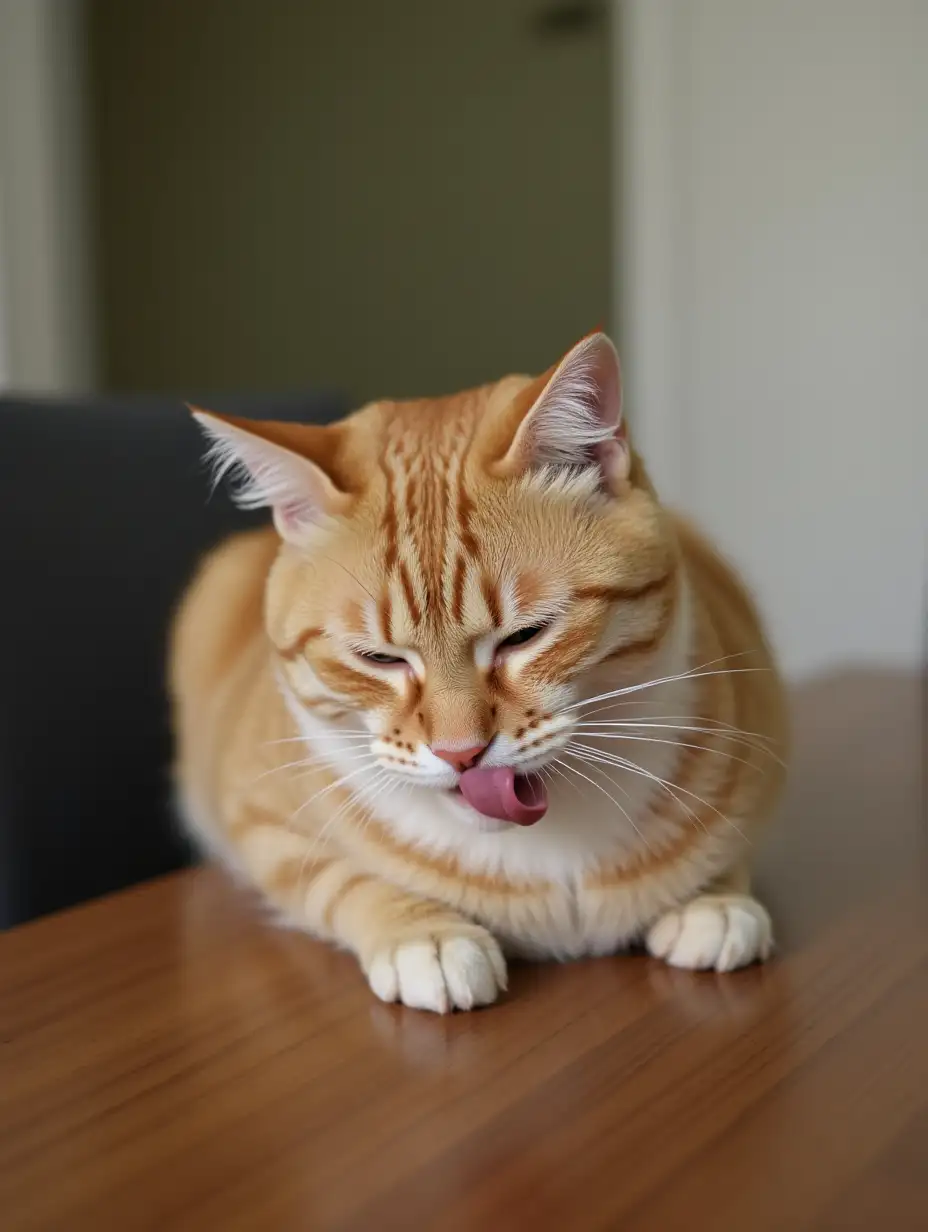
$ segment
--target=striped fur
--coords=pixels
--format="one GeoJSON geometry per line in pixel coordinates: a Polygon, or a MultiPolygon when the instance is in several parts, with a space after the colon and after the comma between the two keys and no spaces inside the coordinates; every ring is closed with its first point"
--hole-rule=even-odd
{"type": "Polygon", "coordinates": [[[780,788],[786,728],[779,682],[753,606],[732,571],[690,525],[661,508],[639,459],[629,451],[614,398],[611,345],[585,340],[581,382],[567,360],[542,379],[513,378],[442,400],[372,404],[331,430],[205,419],[224,463],[254,467],[251,501],[263,475],[279,484],[269,495],[277,529],[237,536],[206,559],[175,622],[172,662],[180,793],[194,832],[264,893],[289,923],[353,950],[378,996],[438,1011],[489,1003],[505,984],[505,953],[558,958],[609,953],[639,939],[672,964],[728,969],[767,955],[770,920],[748,893],[749,849],[780,788]],[[548,780],[550,810],[538,825],[523,830],[477,816],[452,793],[458,774],[431,749],[488,743],[489,762],[539,770],[548,780]],[[501,651],[499,641],[520,628],[543,630],[525,645],[501,651]],[[287,488],[288,477],[312,471],[311,492],[287,488]],[[580,399],[582,418],[573,455],[568,421],[580,399]],[[403,656],[400,664],[373,662],[368,655],[403,656]],[[554,427],[534,424],[555,407],[554,427]]]}

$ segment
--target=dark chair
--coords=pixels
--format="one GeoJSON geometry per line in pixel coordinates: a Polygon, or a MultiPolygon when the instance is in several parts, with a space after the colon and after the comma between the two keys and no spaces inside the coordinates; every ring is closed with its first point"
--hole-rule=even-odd
{"type": "MultiPolygon", "coordinates": [[[[223,535],[257,520],[234,509],[224,491],[213,494],[202,460],[203,439],[180,402],[140,399],[63,402],[0,399],[0,516],[4,539],[0,580],[0,928],[176,868],[190,859],[172,813],[170,775],[171,746],[164,681],[166,633],[173,608],[200,555],[223,535]]],[[[287,399],[203,399],[211,408],[256,417],[325,423],[348,409],[340,397],[320,395],[287,399]]]]}

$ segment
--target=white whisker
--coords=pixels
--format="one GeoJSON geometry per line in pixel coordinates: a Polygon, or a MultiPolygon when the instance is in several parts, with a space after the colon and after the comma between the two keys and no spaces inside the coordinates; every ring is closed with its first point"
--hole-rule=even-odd
{"type": "Polygon", "coordinates": [[[656,784],[666,792],[694,823],[698,825],[708,834],[708,829],[692,808],[677,796],[671,784],[666,780],[628,760],[608,755],[601,757],[598,750],[577,751],[581,749],[587,750],[587,746],[572,746],[568,755],[581,759],[588,763],[609,765],[626,770],[656,784]]]}
{"type": "MultiPolygon", "coordinates": [[[[633,718],[607,719],[600,720],[598,725],[625,725],[632,726],[657,725],[664,723],[695,723],[714,724],[720,732],[726,731],[742,735],[750,735],[762,740],[770,741],[772,737],[759,733],[749,732],[723,720],[710,715],[697,714],[667,715],[645,713],[633,718]]],[[[613,708],[613,706],[640,705],[640,701],[634,700],[629,702],[617,702],[582,715],[583,723],[576,725],[581,726],[590,722],[595,714],[602,713],[613,708]]]]}
{"type": "MultiPolygon", "coordinates": [[[[642,776],[661,785],[668,793],[672,795],[694,820],[698,820],[692,810],[676,797],[675,792],[682,792],[713,812],[730,826],[750,845],[750,841],[737,825],[716,807],[695,793],[675,783],[671,784],[638,764],[620,756],[599,750],[573,741],[571,747],[582,749],[589,760],[599,760],[603,762],[642,776]]],[[[704,823],[700,822],[705,830],[704,823]]]]}
{"type": "Polygon", "coordinates": [[[370,767],[366,765],[362,766],[337,779],[302,803],[290,818],[292,822],[302,811],[318,800],[323,798],[332,791],[361,774],[368,773],[370,767]]]}
{"type": "Polygon", "coordinates": [[[691,724],[619,723],[601,723],[575,724],[575,730],[588,737],[597,735],[606,738],[608,732],[620,728],[630,728],[633,734],[623,738],[647,739],[637,734],[643,730],[675,731],[702,734],[718,739],[727,740],[745,745],[756,753],[768,756],[782,766],[786,765],[770,746],[771,741],[761,733],[697,726],[691,724]]]}
{"type": "MultiPolygon", "coordinates": [[[[327,834],[340,817],[356,808],[360,807],[363,803],[359,798],[359,792],[350,788],[346,792],[346,799],[332,815],[324,823],[311,846],[304,855],[297,880],[298,888],[302,883],[303,875],[307,864],[315,855],[322,845],[327,834]]],[[[369,791],[374,789],[387,775],[388,771],[382,770],[367,787],[369,791]]]]}
{"type": "Polygon", "coordinates": [[[345,732],[337,731],[315,734],[311,737],[301,736],[277,739],[265,742],[263,747],[292,743],[310,744],[322,739],[330,740],[343,739],[357,740],[362,739],[373,739],[373,733],[353,729],[345,732]]]}
{"type": "MultiPolygon", "coordinates": [[[[297,768],[310,769],[317,767],[321,764],[332,765],[332,758],[337,755],[333,753],[322,753],[315,756],[277,765],[264,771],[253,780],[255,783],[284,770],[297,768]]],[[[361,752],[353,750],[343,758],[347,762],[357,761],[363,758],[369,758],[373,761],[377,759],[372,752],[365,750],[361,752]]]]}
{"type": "MultiPolygon", "coordinates": [[[[564,768],[577,775],[598,789],[616,806],[625,817],[637,835],[652,854],[656,854],[626,809],[607,791],[597,782],[567,762],[562,762],[564,768]]],[[[627,791],[622,785],[609,780],[627,795],[627,791]]]]}
{"type": "Polygon", "coordinates": [[[750,654],[756,653],[754,650],[721,656],[681,673],[666,676],[624,687],[573,703],[563,708],[564,712],[575,709],[614,697],[619,697],[664,684],[712,676],[771,670],[766,667],[725,669],[708,671],[704,670],[724,661],[750,654]]]}
{"type": "Polygon", "coordinates": [[[672,746],[677,748],[694,750],[722,756],[746,766],[753,768],[758,768],[754,762],[731,753],[726,750],[713,748],[709,746],[671,739],[659,738],[623,733],[608,733],[593,731],[586,731],[582,733],[587,739],[612,740],[624,740],[672,746]]]}
{"type": "Polygon", "coordinates": [[[690,672],[672,676],[663,677],[629,686],[582,701],[577,702],[563,708],[561,713],[613,697],[617,697],[666,684],[686,680],[693,680],[707,677],[768,671],[772,669],[759,667],[757,668],[739,668],[698,672],[690,672]]]}

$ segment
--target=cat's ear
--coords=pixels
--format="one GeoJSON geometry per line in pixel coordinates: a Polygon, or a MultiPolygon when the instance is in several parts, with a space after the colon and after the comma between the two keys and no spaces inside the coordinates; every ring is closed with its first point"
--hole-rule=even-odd
{"type": "Polygon", "coordinates": [[[334,463],[339,441],[336,428],[322,426],[245,420],[190,407],[191,413],[211,442],[207,458],[213,469],[214,486],[230,475],[234,481],[233,498],[240,507],[248,509],[270,507],[278,533],[287,541],[299,543],[308,530],[328,516],[335,516],[347,510],[350,498],[333,477],[334,463]]]}
{"type": "Polygon", "coordinates": [[[626,490],[631,464],[631,455],[622,417],[622,386],[619,359],[610,338],[599,331],[579,341],[558,364],[526,387],[503,413],[496,439],[508,442],[491,469],[498,475],[512,477],[534,469],[599,466],[605,488],[617,496],[626,490]]]}

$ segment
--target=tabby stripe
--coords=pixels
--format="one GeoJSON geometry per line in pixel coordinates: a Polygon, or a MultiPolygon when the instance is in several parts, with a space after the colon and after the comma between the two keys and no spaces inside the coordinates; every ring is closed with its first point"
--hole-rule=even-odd
{"type": "Polygon", "coordinates": [[[669,573],[635,587],[580,586],[574,590],[572,597],[575,601],[588,600],[599,600],[611,603],[641,598],[665,588],[673,578],[673,573],[669,573]]]}
{"type": "Polygon", "coordinates": [[[496,585],[484,576],[481,580],[481,591],[494,629],[500,629],[503,622],[502,608],[499,594],[496,585]]]}
{"type": "Polygon", "coordinates": [[[405,563],[401,561],[399,567],[399,576],[410,615],[414,626],[418,626],[422,618],[422,613],[414,592],[412,581],[405,563]]]}
{"type": "Polygon", "coordinates": [[[320,627],[312,627],[305,630],[288,646],[275,646],[277,653],[283,658],[289,661],[299,657],[304,651],[309,642],[324,637],[324,630],[320,627]]]}
{"type": "Polygon", "coordinates": [[[392,633],[392,620],[391,597],[388,589],[385,589],[381,597],[378,607],[379,620],[384,640],[387,644],[391,644],[393,640],[392,633]]]}
{"type": "Polygon", "coordinates": [[[527,669],[533,679],[549,681],[571,670],[596,646],[596,636],[587,628],[579,627],[567,632],[552,645],[546,649],[531,663],[527,669]]]}
{"type": "Polygon", "coordinates": [[[378,849],[381,855],[385,854],[418,870],[484,893],[513,898],[531,897],[548,893],[552,888],[550,883],[543,881],[535,883],[522,882],[514,883],[503,877],[466,870],[450,855],[440,854],[430,854],[423,849],[402,843],[371,816],[365,820],[363,828],[356,828],[357,837],[378,849]]]}
{"type": "Polygon", "coordinates": [[[325,696],[307,697],[291,686],[291,691],[298,702],[304,707],[310,710],[316,710],[323,712],[327,710],[334,711],[329,717],[336,717],[347,712],[344,701],[338,698],[325,696]]]}
{"type": "Polygon", "coordinates": [[[335,916],[338,909],[351,892],[361,885],[376,880],[372,875],[365,873],[359,873],[348,876],[334,892],[323,910],[323,925],[329,931],[333,931],[335,916]]]}
{"type": "MultiPolygon", "coordinates": [[[[604,889],[617,888],[643,877],[651,875],[681,861],[696,846],[707,838],[714,836],[720,826],[727,824],[724,814],[738,784],[741,762],[731,759],[720,786],[709,797],[703,809],[692,809],[694,816],[687,816],[679,837],[659,852],[639,852],[631,864],[622,864],[591,876],[585,883],[589,888],[604,889]]],[[[682,749],[675,774],[669,780],[674,787],[692,791],[697,768],[704,763],[711,746],[705,746],[702,750],[682,749]]],[[[734,713],[727,718],[738,726],[739,716],[736,696],[734,713]]],[[[719,687],[719,678],[705,682],[709,688],[719,687]]],[[[668,800],[668,807],[674,807],[675,801],[668,800]]],[[[660,815],[652,806],[651,815],[660,815]]]]}
{"type": "Polygon", "coordinates": [[[448,533],[448,519],[450,496],[447,473],[442,468],[438,478],[438,533],[433,540],[434,556],[432,576],[437,579],[434,596],[436,610],[440,613],[444,613],[444,589],[442,583],[445,571],[445,550],[448,533]]]}
{"type": "Polygon", "coordinates": [[[674,604],[671,600],[666,603],[657,627],[653,632],[634,641],[615,648],[598,661],[599,664],[609,663],[627,657],[650,652],[656,649],[664,639],[670,630],[674,609],[674,604]]]}
{"type": "Polygon", "coordinates": [[[452,592],[452,617],[456,622],[460,622],[463,616],[464,590],[467,569],[466,560],[462,555],[458,555],[455,566],[452,592]]]}
{"type": "Polygon", "coordinates": [[[423,695],[423,686],[419,678],[412,673],[408,673],[408,688],[409,692],[408,705],[409,716],[414,712],[420,703],[423,695]]]}
{"type": "Polygon", "coordinates": [[[416,517],[418,510],[418,502],[416,486],[416,476],[414,472],[410,472],[407,476],[404,490],[405,494],[405,518],[411,526],[416,522],[416,517]]]}
{"type": "Polygon", "coordinates": [[[386,462],[382,460],[380,466],[386,482],[386,498],[382,526],[383,532],[386,540],[385,547],[385,567],[388,573],[392,570],[398,560],[398,531],[395,495],[392,476],[386,462]]]}
{"type": "Polygon", "coordinates": [[[466,553],[472,558],[479,561],[480,557],[480,551],[479,544],[471,528],[471,517],[474,507],[473,503],[462,481],[458,489],[457,513],[460,541],[466,553]]]}
{"type": "Polygon", "coordinates": [[[262,881],[263,889],[272,897],[284,898],[299,890],[334,862],[331,858],[321,858],[308,863],[304,857],[291,857],[284,860],[274,869],[265,875],[262,881]]]}
{"type": "Polygon", "coordinates": [[[485,678],[488,690],[498,696],[511,701],[517,696],[509,686],[504,676],[499,670],[494,662],[487,671],[485,678]]]}
{"type": "Polygon", "coordinates": [[[386,703],[394,697],[392,687],[386,682],[367,675],[363,672],[354,670],[336,659],[314,660],[313,669],[320,682],[340,699],[349,696],[352,701],[372,708],[386,703]]]}
{"type": "MultiPolygon", "coordinates": [[[[633,864],[618,867],[597,877],[592,884],[599,888],[614,888],[655,873],[677,863],[704,839],[714,835],[718,827],[725,824],[724,812],[737,784],[738,772],[738,763],[732,763],[720,788],[715,797],[714,807],[694,811],[695,817],[686,819],[688,823],[677,840],[660,852],[653,854],[640,854],[633,864]],[[724,815],[719,816],[714,809],[724,815]]],[[[695,753],[694,761],[701,756],[695,753]]]]}

